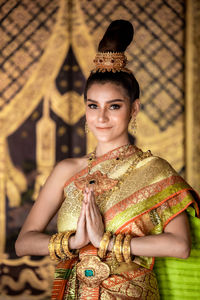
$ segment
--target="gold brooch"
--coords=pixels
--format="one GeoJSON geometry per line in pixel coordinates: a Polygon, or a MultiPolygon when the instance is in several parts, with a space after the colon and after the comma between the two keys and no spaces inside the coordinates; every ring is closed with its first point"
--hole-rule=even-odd
{"type": "Polygon", "coordinates": [[[77,265],[77,275],[79,280],[89,287],[93,287],[91,288],[97,287],[100,285],[102,281],[108,278],[110,274],[110,270],[109,266],[101,261],[99,257],[91,255],[85,255],[82,259],[77,265]]]}
{"type": "Polygon", "coordinates": [[[118,180],[113,179],[109,178],[106,174],[103,174],[99,171],[97,171],[92,174],[87,174],[87,176],[79,178],[77,178],[74,182],[75,185],[78,189],[83,191],[84,192],[86,187],[90,185],[93,185],[94,187],[95,195],[97,196],[105,191],[109,190],[118,184],[118,180]]]}

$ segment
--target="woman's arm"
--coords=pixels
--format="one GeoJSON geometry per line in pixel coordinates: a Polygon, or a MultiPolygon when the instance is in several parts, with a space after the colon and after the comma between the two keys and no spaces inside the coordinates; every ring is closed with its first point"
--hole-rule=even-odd
{"type": "MultiPolygon", "coordinates": [[[[177,216],[172,220],[168,223],[164,230],[164,233],[157,235],[150,235],[142,237],[136,237],[131,240],[131,252],[133,255],[142,256],[165,257],[175,257],[184,259],[188,258],[190,254],[191,244],[190,232],[188,219],[186,214],[187,213],[183,212],[177,216]]],[[[109,245],[109,250],[111,250],[113,246],[112,240],[109,245]]]]}
{"type": "MultiPolygon", "coordinates": [[[[188,218],[186,212],[182,212],[167,224],[165,228],[163,233],[156,235],[150,235],[142,237],[136,237],[132,238],[131,243],[131,254],[139,256],[167,257],[188,258],[190,254],[191,242],[189,225],[188,218]]],[[[97,205],[96,205],[92,187],[91,187],[86,198],[86,217],[87,229],[90,241],[95,247],[99,248],[100,244],[104,231],[104,227],[102,223],[102,218],[97,205]]],[[[113,247],[113,239],[111,239],[108,247],[108,251],[112,251],[113,247]]]]}
{"type": "Polygon", "coordinates": [[[47,180],[31,210],[21,230],[15,245],[16,253],[18,256],[31,255],[48,255],[48,245],[50,237],[46,234],[42,233],[52,218],[56,213],[61,205],[63,200],[63,188],[66,181],[72,173],[74,163],[63,161],[56,166],[47,180]]]}
{"type": "Polygon", "coordinates": [[[165,228],[163,233],[159,235],[153,235],[142,237],[137,238],[133,238],[131,242],[131,253],[135,255],[149,256],[162,257],[174,257],[186,259],[190,256],[191,242],[189,224],[186,212],[183,212],[177,216],[167,224],[165,228]]]}

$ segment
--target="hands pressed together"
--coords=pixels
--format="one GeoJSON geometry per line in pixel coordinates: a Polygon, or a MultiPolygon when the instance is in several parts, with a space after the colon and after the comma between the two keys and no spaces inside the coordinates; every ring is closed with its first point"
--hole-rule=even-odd
{"type": "Polygon", "coordinates": [[[101,214],[97,205],[96,204],[94,195],[93,188],[86,188],[83,199],[82,206],[79,218],[78,220],[76,233],[75,235],[71,237],[70,246],[70,248],[75,249],[79,249],[85,246],[89,243],[92,243],[94,247],[99,248],[100,242],[103,236],[104,232],[104,225],[101,214]]]}

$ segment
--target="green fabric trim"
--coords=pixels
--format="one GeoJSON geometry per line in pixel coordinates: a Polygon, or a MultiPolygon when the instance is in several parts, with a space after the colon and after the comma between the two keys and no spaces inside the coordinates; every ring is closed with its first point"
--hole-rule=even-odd
{"type": "Polygon", "coordinates": [[[151,235],[156,234],[160,234],[163,230],[163,226],[162,228],[161,224],[159,224],[155,226],[150,232],[151,235]]]}
{"type": "Polygon", "coordinates": [[[56,269],[54,274],[54,278],[57,279],[68,279],[70,275],[72,270],[71,269],[67,269],[59,268],[61,269],[56,269]]]}
{"type": "Polygon", "coordinates": [[[189,194],[187,195],[186,195],[184,199],[175,206],[169,207],[165,209],[162,215],[162,221],[163,225],[174,215],[175,215],[189,204],[193,199],[193,197],[189,194]]]}
{"type": "Polygon", "coordinates": [[[68,288],[68,292],[65,298],[65,300],[73,300],[77,299],[76,295],[77,291],[76,280],[76,264],[71,271],[70,278],[69,277],[70,286],[68,288]]]}
{"type": "Polygon", "coordinates": [[[112,219],[107,226],[107,230],[111,231],[115,231],[125,223],[129,220],[136,216],[137,216],[146,211],[170,196],[184,189],[188,188],[188,184],[183,182],[179,183],[177,183],[166,188],[162,191],[158,193],[155,195],[143,200],[137,205],[133,205],[122,212],[121,212],[112,219]],[[143,202],[145,202],[145,205],[143,205],[143,202]]]}

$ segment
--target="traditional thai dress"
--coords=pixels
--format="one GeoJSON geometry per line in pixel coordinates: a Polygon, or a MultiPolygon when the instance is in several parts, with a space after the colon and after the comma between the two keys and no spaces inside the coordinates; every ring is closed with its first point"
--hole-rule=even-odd
{"type": "MultiPolygon", "coordinates": [[[[161,234],[168,223],[191,205],[199,215],[199,204],[197,196],[190,186],[184,181],[166,161],[158,157],[152,156],[150,151],[144,152],[132,145],[117,148],[94,160],[89,173],[87,167],[79,172],[67,181],[64,188],[64,200],[58,214],[58,232],[64,232],[70,230],[76,230],[77,222],[80,213],[84,189],[89,184],[93,184],[96,202],[102,214],[106,230],[113,234],[124,233],[130,233],[133,237],[161,234]]],[[[97,256],[97,249],[90,244],[79,251],[79,257],[69,260],[61,261],[56,268],[55,277],[51,299],[160,299],[156,277],[153,270],[154,262],[154,257],[135,256],[132,263],[118,262],[113,252],[109,252],[104,260],[97,259],[90,264],[87,258],[97,256]],[[110,273],[108,278],[102,280],[99,270],[103,270],[103,264],[109,265],[110,273]],[[77,267],[83,262],[82,267],[85,271],[85,280],[80,280],[77,275],[77,267]],[[86,283],[95,278],[100,281],[97,286],[92,287],[86,283]]]]}

